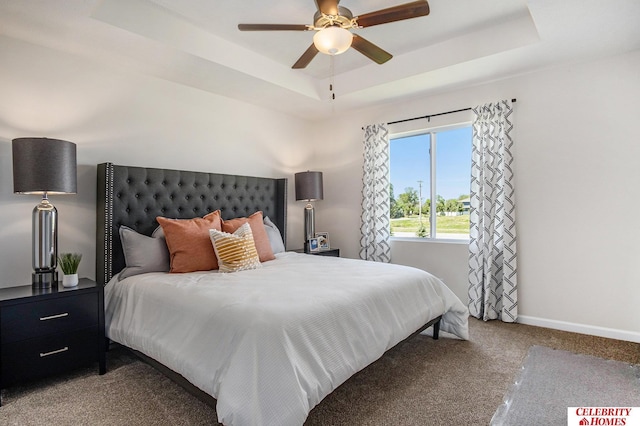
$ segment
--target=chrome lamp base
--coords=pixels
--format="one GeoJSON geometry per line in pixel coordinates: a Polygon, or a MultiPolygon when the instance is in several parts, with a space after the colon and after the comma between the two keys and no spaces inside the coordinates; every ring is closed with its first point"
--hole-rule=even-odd
{"type": "Polygon", "coordinates": [[[58,278],[57,267],[57,231],[58,225],[57,214],[57,210],[49,201],[45,191],[42,201],[33,209],[32,218],[32,266],[34,271],[32,275],[32,283],[34,288],[48,289],[57,283],[58,278]]]}
{"type": "Polygon", "coordinates": [[[54,270],[55,271],[33,272],[32,275],[32,287],[40,289],[47,289],[51,288],[57,284],[58,278],[58,272],[54,270]]]}
{"type": "Polygon", "coordinates": [[[308,203],[304,209],[304,222],[305,236],[304,249],[305,253],[309,253],[309,239],[315,238],[315,219],[314,208],[312,204],[308,203]]]}

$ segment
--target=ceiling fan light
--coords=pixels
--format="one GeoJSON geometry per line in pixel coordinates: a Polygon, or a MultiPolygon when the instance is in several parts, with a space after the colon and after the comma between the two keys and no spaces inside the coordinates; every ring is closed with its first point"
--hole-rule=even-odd
{"type": "Polygon", "coordinates": [[[330,55],[335,55],[343,53],[351,46],[353,37],[352,33],[346,29],[338,26],[331,26],[324,28],[316,33],[313,38],[313,42],[318,51],[330,55]]]}

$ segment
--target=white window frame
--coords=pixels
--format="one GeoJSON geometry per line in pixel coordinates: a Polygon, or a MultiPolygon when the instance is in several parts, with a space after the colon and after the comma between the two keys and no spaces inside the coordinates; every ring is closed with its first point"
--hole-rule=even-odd
{"type": "MultiPolygon", "coordinates": [[[[404,132],[393,133],[389,135],[390,140],[420,135],[430,135],[429,157],[430,163],[430,201],[431,201],[429,218],[430,226],[429,237],[403,237],[391,236],[391,240],[398,241],[417,241],[433,243],[469,244],[469,238],[465,239],[439,238],[432,236],[437,235],[435,215],[437,201],[436,186],[436,156],[437,152],[436,144],[437,138],[436,133],[467,127],[472,127],[473,121],[465,121],[453,124],[437,126],[420,129],[404,132]]],[[[471,176],[471,170],[469,170],[469,176],[471,176]]]]}

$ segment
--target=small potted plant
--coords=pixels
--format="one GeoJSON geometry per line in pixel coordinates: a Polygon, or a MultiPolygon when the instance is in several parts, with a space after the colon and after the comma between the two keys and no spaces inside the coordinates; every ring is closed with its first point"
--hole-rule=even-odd
{"type": "Polygon", "coordinates": [[[59,265],[63,273],[63,287],[75,287],[78,283],[78,276],[77,272],[83,254],[73,253],[62,253],[58,259],[59,265]]]}

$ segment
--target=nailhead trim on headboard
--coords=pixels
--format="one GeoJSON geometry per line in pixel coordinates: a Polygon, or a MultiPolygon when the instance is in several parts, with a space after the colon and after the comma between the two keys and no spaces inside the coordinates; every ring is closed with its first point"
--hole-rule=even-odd
{"type": "Polygon", "coordinates": [[[260,210],[278,226],[286,243],[286,223],[287,179],[277,179],[162,169],[122,166],[106,163],[98,164],[97,231],[97,275],[103,286],[125,265],[118,230],[121,225],[125,225],[145,235],[150,235],[157,226],[156,217],[188,218],[202,216],[217,209],[221,210],[223,219],[246,216],[260,210]]]}

